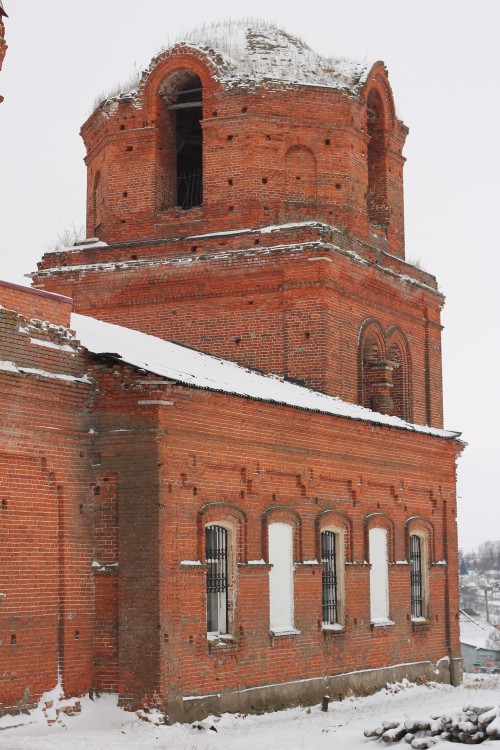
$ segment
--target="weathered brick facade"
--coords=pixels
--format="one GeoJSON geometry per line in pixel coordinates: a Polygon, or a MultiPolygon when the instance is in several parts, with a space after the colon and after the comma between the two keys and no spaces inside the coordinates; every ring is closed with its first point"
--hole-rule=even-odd
{"type": "Polygon", "coordinates": [[[456,434],[443,432],[440,332],[441,296],[434,278],[404,260],[402,150],[407,130],[397,118],[385,67],[323,60],[281,31],[262,26],[246,30],[240,56],[230,56],[210,38],[178,44],[155,59],[135,92],[103,103],[82,127],[88,165],[88,241],[42,258],[31,291],[0,285],[5,372],[0,391],[10,417],[1,425],[9,458],[4,463],[6,515],[13,527],[1,549],[9,588],[0,604],[0,647],[6,655],[4,707],[28,704],[55,681],[57,655],[66,691],[117,690],[123,706],[159,705],[173,720],[203,715],[208,710],[248,710],[319,699],[325,691],[368,690],[407,673],[459,680],[458,608],[455,467],[461,447],[456,434]],[[70,302],[54,293],[72,298],[77,312],[283,377],[283,392],[288,380],[331,396],[324,411],[303,404],[304,387],[291,401],[265,390],[277,379],[257,378],[261,392],[249,394],[222,379],[195,380],[212,362],[202,355],[190,371],[160,340],[143,361],[122,350],[123,340],[82,338],[88,351],[77,345],[81,321],[69,318],[70,302]],[[270,525],[293,528],[293,625],[286,632],[270,628],[270,525]],[[211,561],[205,535],[213,526],[226,534],[225,621],[206,630],[211,561]],[[386,530],[387,615],[375,618],[370,529],[386,530]],[[335,616],[325,623],[324,532],[337,538],[335,616]],[[410,538],[419,539],[420,589],[416,598],[410,538]],[[20,653],[39,663],[35,680],[20,653]],[[30,581],[43,574],[34,599],[30,581]]]}
{"type": "Polygon", "coordinates": [[[6,597],[0,601],[1,665],[0,708],[29,705],[50,685],[57,682],[58,668],[63,672],[68,692],[85,690],[92,685],[93,596],[91,575],[92,549],[92,518],[88,508],[88,473],[87,462],[89,385],[83,352],[68,331],[72,301],[66,298],[0,282],[0,408],[1,412],[0,513],[1,592],[6,597]]]}

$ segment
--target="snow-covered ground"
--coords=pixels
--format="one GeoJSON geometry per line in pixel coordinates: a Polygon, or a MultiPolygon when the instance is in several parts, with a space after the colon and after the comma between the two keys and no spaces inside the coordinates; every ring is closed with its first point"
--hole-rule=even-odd
{"type": "MultiPolygon", "coordinates": [[[[201,729],[188,725],[165,726],[143,721],[137,715],[117,709],[115,696],[103,696],[93,702],[88,698],[81,698],[81,712],[73,716],[59,713],[60,720],[49,726],[41,707],[27,715],[12,717],[6,716],[0,719],[0,748],[7,750],[273,750],[373,750],[388,746],[377,740],[365,739],[362,731],[380,725],[383,720],[400,720],[408,718],[421,718],[460,711],[464,705],[491,706],[500,704],[500,676],[466,675],[464,685],[458,688],[433,683],[417,686],[407,683],[391,686],[370,697],[350,698],[330,704],[328,713],[322,713],[319,706],[293,709],[259,716],[247,715],[225,715],[205,720],[201,729]],[[213,725],[218,732],[210,730],[213,725]]],[[[435,750],[450,750],[449,742],[438,742],[435,750]]],[[[49,719],[55,719],[56,700],[51,712],[46,710],[49,719]]],[[[392,746],[402,749],[410,747],[402,742],[392,746]]]]}

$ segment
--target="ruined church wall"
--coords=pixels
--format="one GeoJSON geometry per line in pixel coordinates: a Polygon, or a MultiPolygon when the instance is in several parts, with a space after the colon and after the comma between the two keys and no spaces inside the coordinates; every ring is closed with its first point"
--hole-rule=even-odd
{"type": "Polygon", "coordinates": [[[6,596],[0,599],[0,660],[2,664],[0,684],[0,710],[21,709],[36,702],[43,691],[53,688],[62,674],[64,689],[70,694],[81,693],[92,685],[93,631],[93,591],[91,575],[91,547],[92,533],[86,470],[88,440],[86,414],[91,388],[85,376],[84,355],[64,326],[69,320],[71,301],[2,282],[0,286],[0,410],[2,414],[0,429],[1,460],[0,465],[0,592],[6,596]]]}

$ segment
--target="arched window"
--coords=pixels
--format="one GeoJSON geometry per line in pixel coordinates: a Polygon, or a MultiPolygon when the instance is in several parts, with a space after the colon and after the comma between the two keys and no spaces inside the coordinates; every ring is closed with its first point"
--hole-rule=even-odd
{"type": "Polygon", "coordinates": [[[387,192],[387,135],[386,116],[382,99],[379,92],[373,87],[368,95],[367,104],[367,132],[370,139],[368,145],[368,173],[367,210],[369,222],[375,225],[385,227],[389,222],[389,212],[387,192]]]}
{"type": "Polygon", "coordinates": [[[285,201],[293,203],[312,203],[316,201],[316,160],[312,151],[306,147],[298,145],[290,147],[285,156],[285,201]]]}
{"type": "Polygon", "coordinates": [[[203,198],[203,160],[202,137],[203,101],[201,80],[193,71],[181,70],[173,73],[165,80],[161,88],[160,95],[164,98],[166,107],[163,140],[163,168],[162,208],[177,206],[184,209],[188,209],[201,205],[203,198]]]}

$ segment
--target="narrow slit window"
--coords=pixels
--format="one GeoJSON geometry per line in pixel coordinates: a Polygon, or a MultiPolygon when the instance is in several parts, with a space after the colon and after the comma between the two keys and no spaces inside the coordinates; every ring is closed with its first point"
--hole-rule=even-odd
{"type": "Polygon", "coordinates": [[[208,567],[206,582],[207,606],[207,631],[211,633],[228,634],[228,531],[222,527],[214,525],[206,527],[206,563],[208,567]]]}

